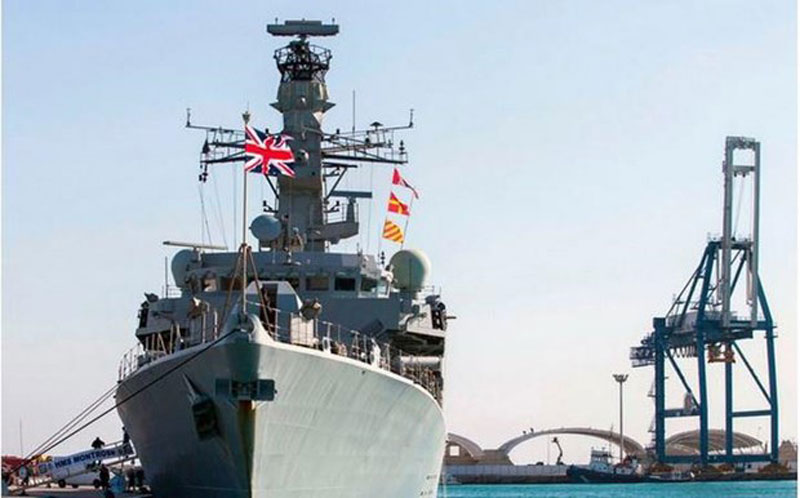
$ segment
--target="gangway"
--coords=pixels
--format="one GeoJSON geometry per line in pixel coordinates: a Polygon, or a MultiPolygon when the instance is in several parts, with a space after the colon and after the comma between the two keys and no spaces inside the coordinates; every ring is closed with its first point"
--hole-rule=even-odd
{"type": "Polygon", "coordinates": [[[138,458],[129,442],[125,443],[118,441],[96,449],[86,450],[65,456],[56,457],[36,465],[36,471],[29,480],[29,484],[24,486],[20,485],[9,487],[11,495],[18,494],[30,488],[38,487],[68,479],[88,473],[97,471],[101,463],[110,468],[138,458]]]}

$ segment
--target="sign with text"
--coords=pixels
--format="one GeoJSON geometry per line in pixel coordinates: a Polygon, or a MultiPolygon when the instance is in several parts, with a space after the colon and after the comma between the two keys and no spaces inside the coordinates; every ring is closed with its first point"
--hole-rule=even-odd
{"type": "Polygon", "coordinates": [[[130,444],[89,450],[64,457],[55,457],[50,461],[38,465],[38,472],[40,475],[45,474],[50,474],[56,472],[60,474],[65,473],[69,474],[73,472],[86,470],[94,462],[120,458],[133,453],[130,444]]]}

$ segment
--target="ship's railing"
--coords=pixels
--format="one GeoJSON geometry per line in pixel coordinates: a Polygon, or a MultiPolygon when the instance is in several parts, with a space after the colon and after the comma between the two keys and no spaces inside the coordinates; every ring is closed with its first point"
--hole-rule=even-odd
{"type": "MultiPolygon", "coordinates": [[[[275,341],[309,348],[367,363],[402,376],[425,388],[434,398],[441,402],[441,382],[437,370],[414,360],[414,356],[396,347],[355,330],[322,320],[304,317],[301,312],[288,312],[269,307],[263,308],[260,303],[248,301],[249,306],[261,307],[261,322],[269,336],[275,341]]],[[[216,310],[210,310],[194,319],[202,325],[194,329],[190,326],[186,335],[176,324],[168,332],[149,335],[123,355],[119,367],[119,380],[121,381],[148,363],[187,348],[211,342],[219,338],[220,329],[216,310]]]]}
{"type": "Polygon", "coordinates": [[[144,354],[144,349],[141,343],[137,341],[137,344],[124,353],[120,361],[118,372],[118,380],[121,381],[134,372],[138,368],[137,364],[138,358],[144,354]]]}
{"type": "Polygon", "coordinates": [[[330,211],[325,214],[325,223],[333,223],[351,221],[358,221],[359,217],[358,207],[357,203],[352,204],[342,203],[336,211],[330,211]]]}
{"type": "MultiPolygon", "coordinates": [[[[183,349],[186,349],[190,344],[177,324],[173,324],[167,333],[155,333],[147,336],[141,341],[124,353],[119,365],[118,374],[119,382],[134,372],[139,368],[155,360],[183,349]]],[[[216,324],[216,311],[213,314],[214,321],[210,323],[216,324]]],[[[207,342],[203,333],[203,340],[197,343],[207,342]]],[[[215,339],[216,336],[212,337],[209,330],[209,339],[215,339]]]]}

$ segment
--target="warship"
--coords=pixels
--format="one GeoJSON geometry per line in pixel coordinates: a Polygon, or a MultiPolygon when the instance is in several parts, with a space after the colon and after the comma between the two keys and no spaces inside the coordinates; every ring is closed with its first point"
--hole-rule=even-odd
{"type": "MultiPolygon", "coordinates": [[[[337,35],[339,25],[305,20],[267,25],[269,35],[289,37],[291,42],[273,53],[280,75],[277,101],[271,106],[283,115],[283,128],[277,135],[251,127],[249,111],[244,114],[244,130],[192,125],[188,110],[186,126],[206,133],[200,161],[200,181],[206,181],[209,169],[224,163],[244,163],[244,207],[241,245],[237,251],[207,243],[163,242],[179,248],[170,263],[175,286],[159,296],[149,292],[138,310],[137,344],[121,361],[116,398],[119,412],[156,497],[408,497],[436,496],[446,437],[442,408],[445,333],[449,317],[440,295],[427,284],[430,264],[423,252],[401,248],[391,256],[334,252],[336,243],[359,234],[358,200],[371,198],[371,192],[340,189],[340,181],[348,171],[370,163],[394,166],[394,183],[414,190],[397,172],[408,158],[403,141],[395,143],[394,132],[413,126],[413,111],[408,125],[389,127],[376,122],[365,130],[323,132],[322,117],[331,107],[325,80],[332,52],[309,42],[309,38],[337,35]],[[247,217],[247,173],[269,185],[276,201],[251,218],[247,217]]],[[[398,230],[390,229],[384,237],[399,242],[398,230]]]]}

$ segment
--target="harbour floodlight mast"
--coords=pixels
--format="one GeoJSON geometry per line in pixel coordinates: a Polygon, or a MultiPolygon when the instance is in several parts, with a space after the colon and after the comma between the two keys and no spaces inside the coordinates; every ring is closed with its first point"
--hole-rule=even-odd
{"type": "Polygon", "coordinates": [[[620,454],[620,462],[622,462],[624,457],[624,443],[623,420],[623,383],[628,379],[628,374],[612,374],[613,378],[619,385],[619,406],[620,428],[620,442],[619,446],[620,454]]]}
{"type": "Polygon", "coordinates": [[[727,137],[723,164],[724,182],[723,235],[709,241],[698,266],[664,317],[653,318],[654,330],[643,339],[639,346],[631,348],[630,358],[634,367],[655,365],[655,458],[662,463],[731,463],[765,461],[778,462],[778,404],[773,321],[758,270],[760,170],[760,143],[751,138],[727,137]],[[707,367],[715,363],[722,363],[724,367],[725,421],[725,447],[722,453],[709,454],[709,408],[707,378],[707,367]],[[769,452],[754,454],[734,454],[734,418],[769,417],[771,430],[769,452]],[[666,420],[674,417],[699,417],[699,455],[675,455],[666,453],[666,420]],[[738,361],[752,377],[767,403],[762,409],[735,410],[733,368],[738,361]],[[737,342],[753,338],[756,331],[764,331],[768,382],[766,387],[737,342]],[[665,399],[666,362],[672,367],[686,392],[684,405],[680,408],[666,408],[665,399]],[[733,209],[734,204],[741,208],[742,193],[748,184],[751,188],[750,225],[743,235],[736,232],[733,209]],[[696,391],[692,389],[677,360],[683,357],[696,357],[697,373],[696,391]],[[734,161],[734,156],[750,155],[749,164],[741,165],[734,161]],[[743,188],[734,199],[736,183],[743,188]]]}

